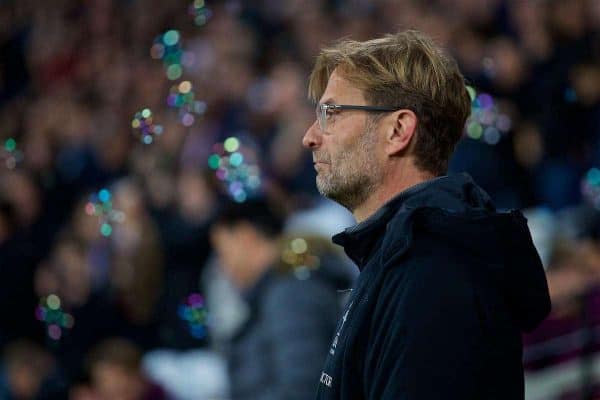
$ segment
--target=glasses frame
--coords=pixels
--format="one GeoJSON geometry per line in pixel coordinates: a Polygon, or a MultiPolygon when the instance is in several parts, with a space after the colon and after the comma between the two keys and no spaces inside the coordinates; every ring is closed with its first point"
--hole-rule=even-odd
{"type": "Polygon", "coordinates": [[[380,106],[356,105],[343,105],[335,104],[319,103],[316,107],[316,115],[319,126],[322,131],[326,131],[327,125],[327,112],[331,110],[337,111],[348,110],[360,110],[370,112],[390,112],[399,110],[404,107],[380,106]]]}

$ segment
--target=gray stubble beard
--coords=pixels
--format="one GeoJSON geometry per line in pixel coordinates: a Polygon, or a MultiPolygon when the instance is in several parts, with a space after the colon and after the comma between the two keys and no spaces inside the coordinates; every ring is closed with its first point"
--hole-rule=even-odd
{"type": "Polygon", "coordinates": [[[380,184],[382,177],[381,168],[373,158],[376,141],[376,135],[373,131],[373,126],[368,123],[355,148],[348,151],[343,152],[339,155],[337,164],[343,167],[334,170],[334,165],[329,164],[329,176],[326,180],[318,175],[316,179],[317,188],[320,194],[338,203],[351,211],[354,210],[362,204],[373,194],[380,184]],[[352,151],[357,148],[360,153],[356,152],[352,160],[352,151]],[[355,156],[360,154],[360,157],[355,156]]]}

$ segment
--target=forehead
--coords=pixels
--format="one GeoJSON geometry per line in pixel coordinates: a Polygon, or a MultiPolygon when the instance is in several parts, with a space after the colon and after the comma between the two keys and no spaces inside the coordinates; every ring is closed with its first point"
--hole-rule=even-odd
{"type": "Polygon", "coordinates": [[[365,101],[363,91],[355,86],[340,74],[339,68],[335,68],[330,76],[325,90],[320,100],[320,103],[330,103],[343,104],[360,105],[365,104],[365,101]]]}

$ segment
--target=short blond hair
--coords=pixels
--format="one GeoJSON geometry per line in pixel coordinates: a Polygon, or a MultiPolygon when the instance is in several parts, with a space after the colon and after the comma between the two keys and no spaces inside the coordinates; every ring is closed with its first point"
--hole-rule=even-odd
{"type": "Polygon", "coordinates": [[[470,114],[471,103],[464,79],[455,61],[445,53],[432,39],[417,31],[404,31],[396,34],[388,34],[383,37],[363,42],[351,40],[343,40],[331,47],[323,49],[317,58],[309,82],[309,97],[316,102],[322,97],[331,74],[337,67],[339,74],[363,91],[365,98],[371,105],[382,106],[394,106],[413,110],[419,119],[414,148],[415,164],[421,169],[439,175],[446,173],[449,159],[462,134],[466,120],[470,114]]]}

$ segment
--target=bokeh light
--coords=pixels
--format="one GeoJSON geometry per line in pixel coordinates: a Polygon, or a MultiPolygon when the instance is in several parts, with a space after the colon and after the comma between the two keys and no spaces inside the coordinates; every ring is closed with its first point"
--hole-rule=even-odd
{"type": "Polygon", "coordinates": [[[197,293],[191,293],[186,299],[184,303],[179,306],[178,314],[181,319],[187,322],[190,334],[197,339],[204,339],[207,335],[207,331],[208,313],[205,307],[204,297],[197,293]]]}
{"type": "Polygon", "coordinates": [[[296,237],[285,241],[282,248],[281,259],[283,263],[292,269],[294,274],[298,279],[303,280],[308,279],[310,276],[312,271],[320,267],[320,258],[316,255],[314,250],[307,239],[300,237],[296,237]]]}
{"type": "Polygon", "coordinates": [[[184,55],[181,44],[181,36],[179,31],[175,30],[169,30],[162,34],[156,37],[150,50],[151,58],[162,60],[166,75],[169,80],[177,80],[182,76],[183,72],[182,59],[184,55]]]}
{"type": "Polygon", "coordinates": [[[72,315],[64,311],[61,307],[61,299],[55,294],[51,294],[41,298],[38,305],[35,310],[35,316],[37,320],[45,323],[46,327],[46,333],[49,338],[55,341],[60,340],[63,335],[64,330],[73,328],[75,321],[72,315]]]}
{"type": "Polygon", "coordinates": [[[194,0],[189,7],[189,13],[193,18],[195,26],[201,26],[205,25],[212,15],[212,11],[208,8],[207,8],[204,0],[194,0]]]}
{"type": "Polygon", "coordinates": [[[87,215],[97,217],[99,221],[99,229],[101,234],[106,237],[112,236],[113,228],[113,224],[123,222],[125,218],[125,214],[121,211],[113,209],[112,202],[112,194],[108,189],[104,188],[95,193],[92,194],[85,206],[85,211],[87,215]]]}
{"type": "Polygon", "coordinates": [[[197,99],[194,91],[193,84],[189,81],[183,81],[178,84],[171,87],[170,92],[167,98],[167,104],[168,106],[177,110],[180,122],[187,127],[192,126],[197,119],[196,116],[199,116],[205,113],[206,109],[206,102],[197,99]]]}
{"type": "Polygon", "coordinates": [[[13,138],[9,138],[5,140],[4,144],[0,150],[0,161],[4,167],[10,170],[14,169],[23,161],[24,157],[23,153],[17,148],[17,141],[13,138]]]}
{"type": "Polygon", "coordinates": [[[471,85],[466,87],[471,100],[471,114],[467,120],[465,126],[465,135],[470,139],[482,141],[490,145],[497,145],[505,135],[507,135],[512,127],[512,122],[510,117],[501,111],[497,101],[489,94],[481,92],[480,93],[471,85]]]}
{"type": "Polygon", "coordinates": [[[238,137],[233,136],[228,138],[222,143],[218,143],[213,146],[213,153],[208,158],[208,166],[213,170],[223,189],[231,198],[240,203],[255,195],[259,192],[261,186],[262,180],[259,167],[256,156],[256,152],[249,146],[244,146],[238,137]]]}
{"type": "Polygon", "coordinates": [[[147,108],[143,109],[143,110],[136,112],[132,121],[131,125],[135,133],[139,138],[142,143],[148,145],[153,143],[155,136],[161,135],[163,132],[163,128],[161,125],[155,124],[153,114],[151,110],[147,108]]]}

